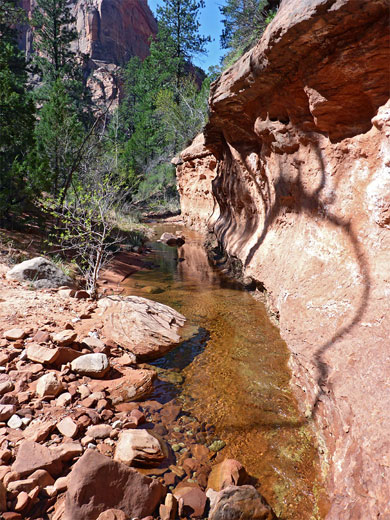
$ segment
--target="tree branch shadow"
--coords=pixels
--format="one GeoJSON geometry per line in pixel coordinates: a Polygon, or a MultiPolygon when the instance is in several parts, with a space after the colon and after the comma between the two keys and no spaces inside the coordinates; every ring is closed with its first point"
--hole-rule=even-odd
{"type": "MultiPolygon", "coordinates": [[[[315,148],[321,176],[317,187],[312,192],[308,192],[301,180],[301,165],[298,166],[298,173],[295,179],[284,179],[281,165],[278,179],[274,185],[274,200],[271,204],[271,189],[269,181],[265,175],[261,178],[266,184],[265,189],[260,185],[252,168],[248,167],[248,162],[244,153],[240,152],[242,162],[246,167],[255,187],[264,209],[264,221],[262,231],[255,244],[251,247],[244,263],[244,268],[248,267],[264,241],[272,225],[276,219],[287,211],[293,211],[297,213],[303,213],[309,217],[320,219],[340,230],[349,242],[362,280],[362,290],[352,317],[333,334],[331,338],[319,347],[315,352],[313,358],[318,372],[317,379],[318,389],[307,420],[314,419],[322,396],[325,392],[324,387],[328,384],[329,368],[324,359],[326,352],[334,346],[336,342],[349,333],[361,320],[368,304],[371,283],[368,263],[362,246],[359,241],[350,221],[341,218],[328,211],[319,200],[326,183],[325,165],[320,147],[316,144],[315,148]],[[286,197],[286,193],[292,195],[286,197]]],[[[237,225],[234,221],[233,213],[229,210],[227,202],[221,200],[220,190],[223,183],[222,170],[213,182],[213,193],[221,208],[220,225],[216,229],[216,233],[222,245],[224,245],[227,233],[232,233],[236,231],[237,225]]],[[[258,215],[255,224],[258,228],[260,221],[258,215]]],[[[224,160],[232,163],[231,155],[224,160]]],[[[302,423],[295,423],[291,425],[297,427],[302,423]]],[[[286,420],[282,425],[286,428],[286,420]]],[[[255,227],[253,223],[251,229],[255,227]]]]}

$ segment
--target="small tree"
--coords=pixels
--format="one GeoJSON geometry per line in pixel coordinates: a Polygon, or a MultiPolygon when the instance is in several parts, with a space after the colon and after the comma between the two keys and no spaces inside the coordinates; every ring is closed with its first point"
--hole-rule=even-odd
{"type": "Polygon", "coordinates": [[[76,262],[86,282],[86,287],[92,298],[97,298],[97,284],[100,272],[115,252],[118,245],[122,240],[120,234],[117,230],[114,216],[122,204],[127,194],[122,183],[117,181],[111,158],[86,166],[86,174],[74,189],[72,198],[66,200],[62,206],[59,205],[59,199],[43,200],[43,206],[57,221],[52,238],[52,244],[60,242],[60,252],[69,251],[76,262]]]}

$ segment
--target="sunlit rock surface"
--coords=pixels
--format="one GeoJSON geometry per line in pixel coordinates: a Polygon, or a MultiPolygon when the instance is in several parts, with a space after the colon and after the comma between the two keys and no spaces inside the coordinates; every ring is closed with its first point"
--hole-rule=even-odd
{"type": "Polygon", "coordinates": [[[390,86],[389,3],[385,0],[305,0],[283,0],[279,12],[257,45],[212,85],[210,100],[210,121],[205,130],[183,154],[177,169],[183,214],[187,224],[199,229],[213,231],[228,253],[242,262],[246,276],[252,277],[265,287],[269,306],[279,317],[281,332],[290,349],[294,384],[307,417],[313,417],[317,427],[331,503],[328,519],[386,518],[390,513],[388,484],[390,480],[390,424],[388,420],[389,384],[390,276],[390,106],[388,102],[390,86]]]}

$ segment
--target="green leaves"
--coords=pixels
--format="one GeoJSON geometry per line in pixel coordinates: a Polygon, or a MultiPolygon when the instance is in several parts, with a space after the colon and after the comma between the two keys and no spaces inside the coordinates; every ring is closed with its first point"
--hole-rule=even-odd
{"type": "Polygon", "coordinates": [[[229,66],[233,63],[247,51],[254,46],[261,36],[267,25],[272,19],[275,14],[270,7],[268,0],[227,0],[224,6],[219,8],[224,18],[223,19],[224,28],[221,37],[221,43],[222,47],[229,50],[224,59],[225,66],[229,66]]]}

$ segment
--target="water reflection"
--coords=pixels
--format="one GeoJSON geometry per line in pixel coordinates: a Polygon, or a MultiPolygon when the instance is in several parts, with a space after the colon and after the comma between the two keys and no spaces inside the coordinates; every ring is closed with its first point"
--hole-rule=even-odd
{"type": "MultiPolygon", "coordinates": [[[[223,277],[210,265],[200,236],[185,229],[186,243],[177,250],[160,243],[153,243],[154,252],[150,260],[157,266],[155,270],[138,272],[126,282],[128,292],[149,297],[172,306],[188,318],[190,327],[196,327],[199,332],[155,364],[161,368],[181,369],[185,379],[179,390],[187,408],[200,419],[215,424],[217,433],[227,444],[226,455],[239,459],[251,474],[258,478],[261,491],[281,519],[305,520],[321,518],[321,491],[317,454],[309,426],[300,414],[289,387],[290,374],[287,365],[289,353],[277,330],[269,320],[264,307],[236,284],[223,277]]],[[[175,232],[173,228],[165,227],[156,230],[159,235],[164,231],[175,232]]]]}

